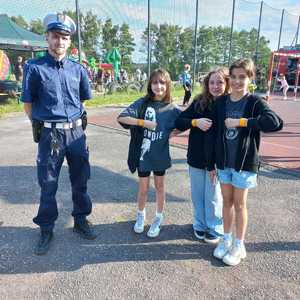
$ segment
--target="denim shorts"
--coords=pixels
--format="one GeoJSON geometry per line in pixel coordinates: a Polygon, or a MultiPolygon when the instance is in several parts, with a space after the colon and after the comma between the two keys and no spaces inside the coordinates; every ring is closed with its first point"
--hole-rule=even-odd
{"type": "Polygon", "coordinates": [[[219,169],[217,170],[218,178],[221,184],[230,184],[235,187],[241,189],[248,189],[253,188],[257,186],[257,174],[253,172],[246,171],[242,171],[238,172],[235,169],[231,168],[226,168],[223,170],[219,169]]]}

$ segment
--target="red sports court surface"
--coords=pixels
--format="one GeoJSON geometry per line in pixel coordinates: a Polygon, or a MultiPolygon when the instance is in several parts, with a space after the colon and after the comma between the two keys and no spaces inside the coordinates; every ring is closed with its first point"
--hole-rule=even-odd
{"type": "MultiPolygon", "coordinates": [[[[263,137],[260,149],[260,154],[263,161],[265,163],[272,166],[290,170],[291,171],[300,173],[300,96],[295,102],[293,98],[288,98],[288,100],[284,100],[279,96],[273,96],[270,101],[269,104],[272,109],[279,114],[284,121],[284,126],[282,131],[270,134],[264,134],[263,137]]],[[[105,114],[102,113],[89,117],[89,122],[92,124],[111,127],[121,129],[120,125],[116,122],[116,118],[119,112],[122,108],[118,109],[114,109],[109,113],[105,112],[105,114]]],[[[186,146],[188,139],[188,132],[186,132],[176,137],[172,138],[171,143],[178,145],[186,146]]]]}

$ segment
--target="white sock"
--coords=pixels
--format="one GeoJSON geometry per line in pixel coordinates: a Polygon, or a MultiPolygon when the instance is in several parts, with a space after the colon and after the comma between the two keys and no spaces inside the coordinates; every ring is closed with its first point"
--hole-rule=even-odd
{"type": "Polygon", "coordinates": [[[141,214],[145,215],[145,208],[142,210],[138,210],[138,213],[141,214]]]}
{"type": "Polygon", "coordinates": [[[163,217],[163,213],[162,212],[160,213],[156,212],[156,217],[160,218],[161,220],[163,217]]]}
{"type": "Polygon", "coordinates": [[[235,239],[235,246],[238,247],[242,247],[244,245],[244,241],[239,239],[235,239]]]}
{"type": "Polygon", "coordinates": [[[232,234],[230,233],[224,233],[224,237],[223,235],[224,239],[225,240],[231,240],[232,238],[232,234]]]}

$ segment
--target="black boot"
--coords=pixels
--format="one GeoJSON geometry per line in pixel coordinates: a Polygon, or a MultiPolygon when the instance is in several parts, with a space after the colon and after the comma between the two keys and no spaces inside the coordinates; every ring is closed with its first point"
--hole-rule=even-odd
{"type": "Polygon", "coordinates": [[[53,237],[53,232],[51,231],[43,231],[42,229],[41,233],[40,240],[39,240],[37,245],[34,251],[35,254],[38,255],[45,255],[48,251],[50,247],[50,243],[53,237]]]}
{"type": "Polygon", "coordinates": [[[90,223],[86,220],[81,221],[79,222],[75,220],[74,222],[74,226],[73,231],[79,234],[82,238],[90,240],[92,240],[96,239],[96,234],[95,234],[90,226],[90,223]]]}

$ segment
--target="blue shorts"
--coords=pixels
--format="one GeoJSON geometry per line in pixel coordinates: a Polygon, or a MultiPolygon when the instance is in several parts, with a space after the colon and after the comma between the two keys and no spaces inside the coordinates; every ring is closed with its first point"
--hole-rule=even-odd
{"type": "Polygon", "coordinates": [[[230,184],[235,187],[241,189],[248,189],[253,188],[257,186],[257,174],[253,172],[246,171],[242,171],[238,172],[235,169],[231,168],[226,168],[223,170],[219,169],[217,170],[218,178],[221,184],[230,184]]]}

